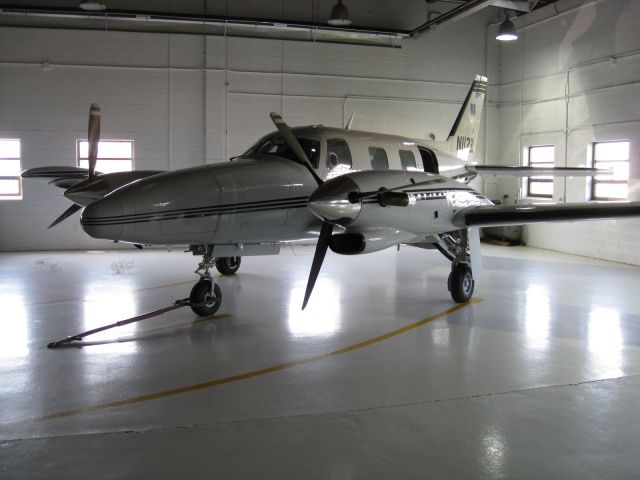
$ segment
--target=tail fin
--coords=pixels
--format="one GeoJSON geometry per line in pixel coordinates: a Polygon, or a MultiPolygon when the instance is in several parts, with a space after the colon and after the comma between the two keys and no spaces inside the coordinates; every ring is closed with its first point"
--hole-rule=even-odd
{"type": "Polygon", "coordinates": [[[454,124],[446,141],[449,152],[464,160],[470,160],[474,152],[477,142],[487,88],[487,78],[483,76],[477,75],[474,80],[454,124]]]}

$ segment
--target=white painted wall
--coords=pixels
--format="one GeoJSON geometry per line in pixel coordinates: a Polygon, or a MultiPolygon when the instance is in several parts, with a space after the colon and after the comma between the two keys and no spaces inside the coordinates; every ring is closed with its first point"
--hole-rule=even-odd
{"type": "MultiPolygon", "coordinates": [[[[500,164],[516,164],[521,161],[523,150],[532,145],[551,144],[556,145],[556,166],[586,166],[589,146],[595,141],[628,139],[631,143],[631,185],[640,186],[640,48],[640,3],[636,0],[603,0],[586,3],[574,0],[560,0],[557,4],[538,10],[528,17],[517,42],[498,46],[499,65],[498,128],[499,146],[497,159],[500,164]],[[554,8],[568,13],[555,15],[554,8]]],[[[529,245],[553,250],[640,265],[640,219],[527,226],[525,230],[525,239],[529,245]]],[[[583,178],[554,180],[554,201],[580,202],[587,200],[588,181],[583,178]]],[[[518,181],[505,179],[495,183],[491,194],[510,203],[518,200],[518,181]]],[[[634,198],[640,200],[640,190],[634,198]]],[[[489,43],[493,50],[498,45],[489,43]]],[[[521,202],[531,202],[525,198],[521,202]]]]}
{"type": "MultiPolygon", "coordinates": [[[[244,151],[260,136],[275,129],[268,116],[270,111],[281,111],[290,125],[311,124],[342,126],[355,108],[357,112],[354,128],[425,137],[432,131],[443,138],[447,134],[475,73],[486,73],[486,16],[476,15],[403,43],[402,49],[251,39],[119,32],[0,28],[0,137],[21,138],[23,169],[52,165],[75,165],[75,139],[86,138],[89,104],[97,101],[102,107],[102,139],[134,139],[136,169],[176,169],[225,160],[244,151]]],[[[24,199],[19,201],[0,201],[0,250],[78,249],[113,248],[111,243],[91,239],[81,231],[77,216],[47,231],[46,226],[70,204],[58,189],[44,184],[24,182],[24,199]]],[[[478,158],[482,162],[482,132],[478,158]]],[[[495,117],[491,107],[486,115],[495,117]]]]}

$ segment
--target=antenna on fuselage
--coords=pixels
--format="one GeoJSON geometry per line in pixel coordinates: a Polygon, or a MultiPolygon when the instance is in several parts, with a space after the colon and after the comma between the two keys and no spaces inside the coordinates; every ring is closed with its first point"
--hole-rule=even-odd
{"type": "Polygon", "coordinates": [[[346,124],[345,127],[346,130],[351,130],[352,125],[355,117],[355,111],[353,111],[350,117],[350,118],[346,124]]]}

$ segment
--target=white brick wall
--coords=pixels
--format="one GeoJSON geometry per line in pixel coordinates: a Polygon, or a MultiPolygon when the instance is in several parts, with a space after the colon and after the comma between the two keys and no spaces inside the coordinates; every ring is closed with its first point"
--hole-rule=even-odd
{"type": "MultiPolygon", "coordinates": [[[[632,184],[640,179],[640,99],[640,2],[633,0],[601,0],[520,30],[520,40],[508,45],[489,44],[491,48],[497,48],[500,57],[499,122],[498,134],[499,148],[498,158],[502,164],[513,164],[521,160],[521,149],[538,144],[556,144],[556,165],[586,166],[589,145],[596,141],[627,139],[631,141],[631,166],[632,184]],[[568,79],[569,97],[565,97],[568,79]],[[565,140],[568,148],[565,160],[565,140]]],[[[525,237],[529,245],[565,252],[640,265],[640,219],[527,226],[525,230],[525,237]]],[[[587,180],[577,179],[555,180],[554,201],[578,202],[587,200],[587,180]]],[[[497,199],[507,194],[510,202],[517,198],[518,184],[516,180],[503,179],[493,193],[497,199]]],[[[574,0],[560,0],[556,6],[561,12],[581,3],[574,0]]],[[[548,6],[529,18],[529,23],[545,17],[553,8],[548,6]]]]}

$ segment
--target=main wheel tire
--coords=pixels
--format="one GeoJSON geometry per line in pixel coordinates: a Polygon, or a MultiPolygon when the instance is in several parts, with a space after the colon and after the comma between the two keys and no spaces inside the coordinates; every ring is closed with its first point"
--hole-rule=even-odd
{"type": "Polygon", "coordinates": [[[201,280],[192,287],[190,296],[191,308],[194,313],[200,316],[207,316],[215,314],[221,305],[222,295],[220,287],[216,284],[214,285],[212,293],[212,285],[211,281],[205,280],[201,280]]]}
{"type": "Polygon", "coordinates": [[[472,275],[472,272],[469,266],[464,264],[456,264],[454,267],[449,277],[448,284],[453,300],[458,303],[463,303],[469,300],[473,296],[475,282],[472,275]]]}
{"type": "Polygon", "coordinates": [[[226,275],[230,275],[235,274],[238,270],[240,266],[241,261],[241,257],[237,256],[238,257],[223,257],[217,258],[215,264],[217,269],[221,274],[226,275]]]}

